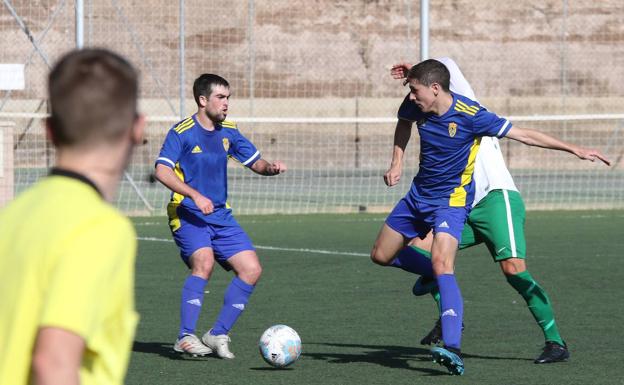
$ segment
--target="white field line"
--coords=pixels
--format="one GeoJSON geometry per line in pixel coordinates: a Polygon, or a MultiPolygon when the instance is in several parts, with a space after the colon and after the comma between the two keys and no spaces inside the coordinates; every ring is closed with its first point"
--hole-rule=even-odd
{"type": "MultiPolygon", "coordinates": [[[[386,216],[379,216],[381,217],[366,218],[356,219],[358,218],[348,219],[330,219],[329,221],[337,223],[354,223],[377,222],[381,225],[385,220],[386,216]]],[[[256,224],[273,223],[280,220],[278,219],[269,218],[265,220],[261,219],[248,220],[237,218],[243,225],[250,224],[256,224]]],[[[137,222],[133,224],[136,226],[167,226],[167,221],[161,222],[137,222]]],[[[292,220],[288,218],[288,223],[303,223],[305,220],[298,219],[292,220]]]]}
{"type": "MultiPolygon", "coordinates": [[[[357,256],[369,256],[369,254],[363,253],[350,252],[346,252],[327,250],[318,249],[298,248],[291,248],[268,246],[254,245],[255,248],[260,249],[268,250],[287,251],[318,254],[334,255],[357,256]]],[[[169,239],[165,239],[152,237],[137,237],[137,239],[143,241],[164,242],[168,242],[173,243],[173,240],[169,239]]]]}

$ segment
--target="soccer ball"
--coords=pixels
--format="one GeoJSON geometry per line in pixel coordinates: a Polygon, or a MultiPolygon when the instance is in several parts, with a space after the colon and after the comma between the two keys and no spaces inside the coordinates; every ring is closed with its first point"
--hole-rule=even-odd
{"type": "Polygon", "coordinates": [[[261,355],[266,362],[273,367],[282,368],[294,363],[299,357],[302,349],[301,340],[299,336],[295,330],[285,325],[275,325],[268,328],[262,335],[259,341],[259,348],[261,355]]]}

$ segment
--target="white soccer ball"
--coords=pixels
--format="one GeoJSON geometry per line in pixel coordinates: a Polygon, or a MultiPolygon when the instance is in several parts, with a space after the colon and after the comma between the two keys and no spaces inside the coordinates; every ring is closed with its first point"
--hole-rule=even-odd
{"type": "Polygon", "coordinates": [[[273,367],[282,368],[294,363],[300,356],[302,348],[301,340],[297,332],[293,329],[285,325],[275,325],[268,328],[262,335],[259,341],[259,348],[261,355],[266,362],[273,367]]]}

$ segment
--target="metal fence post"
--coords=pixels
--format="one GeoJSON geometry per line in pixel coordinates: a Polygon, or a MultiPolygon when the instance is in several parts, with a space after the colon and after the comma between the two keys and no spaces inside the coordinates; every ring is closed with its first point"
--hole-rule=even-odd
{"type": "Polygon", "coordinates": [[[185,9],[184,0],[179,0],[179,11],[180,15],[179,24],[179,67],[180,74],[179,95],[180,100],[179,109],[179,115],[180,119],[184,119],[185,115],[185,9]]]}
{"type": "Polygon", "coordinates": [[[420,55],[421,61],[425,60],[429,58],[429,0],[421,0],[421,24],[420,28],[421,32],[420,43],[420,55]]]}
{"type": "Polygon", "coordinates": [[[84,45],[84,0],[76,0],[75,5],[75,18],[76,48],[81,49],[84,45]]]}

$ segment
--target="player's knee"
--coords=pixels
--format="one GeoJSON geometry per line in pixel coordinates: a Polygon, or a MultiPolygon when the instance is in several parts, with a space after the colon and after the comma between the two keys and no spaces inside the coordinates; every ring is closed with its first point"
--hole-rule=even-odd
{"type": "Polygon", "coordinates": [[[393,256],[387,256],[383,251],[383,250],[375,246],[372,250],[370,255],[371,261],[377,264],[382,266],[386,266],[390,264],[393,256]]]}
{"type": "Polygon", "coordinates": [[[505,275],[515,275],[520,273],[526,270],[526,265],[524,260],[519,258],[510,258],[500,262],[500,266],[502,271],[505,275]]]}
{"type": "Polygon", "coordinates": [[[436,276],[444,274],[453,274],[454,270],[454,267],[452,261],[448,260],[440,259],[432,259],[432,267],[433,271],[436,276]]]}
{"type": "Polygon", "coordinates": [[[262,267],[259,263],[247,266],[238,274],[239,278],[245,282],[251,285],[255,285],[259,280],[262,274],[262,267]]]}
{"type": "Polygon", "coordinates": [[[254,284],[259,280],[262,274],[263,270],[261,265],[259,264],[258,264],[252,268],[250,275],[252,279],[253,279],[255,283],[254,284]]]}

